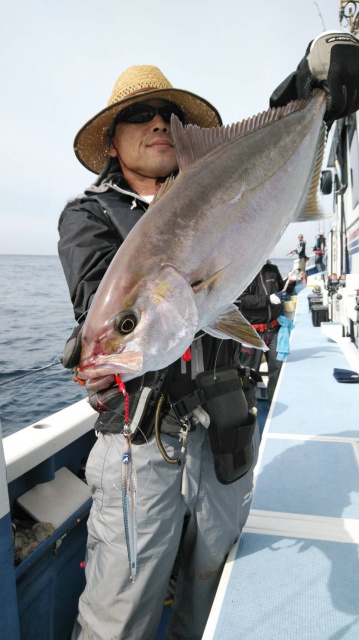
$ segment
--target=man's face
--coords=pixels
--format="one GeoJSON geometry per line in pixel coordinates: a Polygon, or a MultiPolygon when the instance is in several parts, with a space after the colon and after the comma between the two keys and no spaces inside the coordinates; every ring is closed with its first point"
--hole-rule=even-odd
{"type": "MultiPolygon", "coordinates": [[[[131,178],[131,174],[139,175],[148,178],[158,178],[165,177],[177,170],[178,166],[169,123],[165,122],[158,113],[150,122],[140,123],[133,123],[119,122],[116,127],[108,153],[113,157],[118,157],[122,169],[127,179],[131,178]]],[[[156,99],[152,100],[143,100],[144,104],[159,107],[168,104],[165,100],[156,99]]]]}
{"type": "Polygon", "coordinates": [[[303,236],[301,235],[299,235],[298,238],[299,241],[302,241],[303,240],[303,236]]]}

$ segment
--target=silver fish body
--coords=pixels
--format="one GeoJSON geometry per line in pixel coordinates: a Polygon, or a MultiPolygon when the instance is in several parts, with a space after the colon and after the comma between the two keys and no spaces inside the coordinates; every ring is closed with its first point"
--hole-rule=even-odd
{"type": "Polygon", "coordinates": [[[325,137],[323,118],[326,106],[325,94],[318,90],[311,99],[294,103],[283,109],[271,110],[237,125],[206,130],[191,125],[185,128],[173,117],[171,124],[180,171],[176,180],[169,180],[121,246],[107,271],[95,296],[83,327],[82,352],[79,375],[88,381],[88,387],[100,388],[103,377],[119,373],[125,381],[149,371],[162,369],[180,357],[192,342],[197,331],[203,330],[217,337],[230,338],[261,348],[266,347],[233,303],[262,267],[290,222],[323,217],[315,201],[325,137]]]}

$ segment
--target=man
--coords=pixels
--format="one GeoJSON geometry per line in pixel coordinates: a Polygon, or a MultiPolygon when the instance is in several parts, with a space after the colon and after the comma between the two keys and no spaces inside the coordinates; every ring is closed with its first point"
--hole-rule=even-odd
{"type": "Polygon", "coordinates": [[[296,253],[299,259],[299,270],[301,273],[303,282],[307,282],[306,269],[306,259],[307,261],[306,252],[306,242],[302,234],[298,234],[298,243],[297,248],[289,253],[292,255],[296,253]]]}
{"type": "MultiPolygon", "coordinates": [[[[176,558],[179,563],[172,617],[167,634],[169,640],[200,640],[228,552],[238,538],[248,516],[259,437],[256,424],[251,421],[248,427],[252,442],[246,468],[236,481],[226,485],[218,480],[212,459],[219,460],[211,450],[205,415],[188,433],[186,447],[179,440],[181,422],[171,406],[166,407],[161,430],[162,445],[168,458],[181,458],[181,467],[164,460],[150,427],[151,418],[144,410],[143,430],[147,436],[133,450],[138,482],[137,536],[138,544],[138,568],[136,582],[130,582],[121,499],[121,462],[123,447],[122,396],[109,380],[109,388],[90,396],[90,403],[101,413],[95,427],[101,433],[87,463],[86,477],[95,497],[88,524],[89,533],[86,572],[87,584],[79,605],[79,616],[72,638],[84,640],[154,640],[171,571],[176,558]]],[[[130,67],[118,80],[107,107],[84,125],[75,138],[75,152],[79,160],[99,177],[83,196],[67,206],[60,219],[59,250],[77,320],[81,321],[110,262],[124,238],[147,208],[149,202],[165,178],[178,169],[170,129],[170,114],[175,113],[181,120],[204,127],[218,126],[222,122],[216,109],[205,100],[191,93],[173,88],[158,68],[147,66],[130,67]]],[[[154,371],[153,378],[173,405],[194,393],[198,373],[238,363],[238,345],[229,340],[223,342],[204,334],[192,344],[192,360],[182,359],[169,367],[164,380],[154,371]]],[[[319,59],[312,48],[294,76],[287,79],[273,96],[273,106],[297,97],[299,84],[302,95],[309,94],[312,86],[323,83],[312,75],[313,60],[319,59]]],[[[341,47],[340,68],[357,68],[348,63],[359,59],[359,46],[355,39],[344,42],[339,37],[335,44],[319,41],[313,49],[341,47]]],[[[81,346],[79,334],[76,330],[65,347],[64,365],[73,369],[79,360],[81,346]]],[[[333,99],[330,82],[328,88],[328,119],[334,119],[344,104],[333,99]]],[[[144,383],[153,381],[134,380],[126,385],[135,405],[144,383]]],[[[348,108],[358,108],[349,89],[348,108]]],[[[329,64],[326,75],[326,83],[332,71],[329,64]]],[[[359,78],[355,76],[354,86],[359,86],[359,78]]]]}
{"type": "MultiPolygon", "coordinates": [[[[251,324],[268,347],[268,351],[264,352],[260,350],[246,347],[242,347],[240,355],[240,361],[243,366],[259,371],[263,353],[266,359],[268,367],[268,377],[267,394],[269,405],[272,401],[282,364],[277,358],[277,341],[280,325],[277,318],[282,314],[282,301],[287,294],[283,290],[284,282],[277,266],[273,264],[268,260],[257,275],[237,301],[240,311],[251,324]]],[[[292,273],[287,277],[290,279],[292,273]]]]}
{"type": "Polygon", "coordinates": [[[317,272],[321,272],[325,270],[324,258],[325,252],[326,241],[324,236],[323,231],[319,231],[317,235],[313,249],[315,253],[315,260],[316,268],[317,272]]]}
{"type": "MultiPolygon", "coordinates": [[[[253,424],[253,457],[248,472],[234,484],[226,486],[217,481],[206,428],[200,424],[188,434],[185,459],[180,467],[165,462],[153,436],[146,423],[146,442],[132,448],[138,484],[138,511],[137,518],[138,556],[136,581],[131,585],[125,538],[121,494],[121,456],[123,449],[123,422],[122,407],[116,386],[109,390],[91,395],[91,404],[102,412],[95,427],[101,434],[87,462],[86,477],[94,495],[94,503],[89,521],[88,557],[86,570],[87,586],[79,605],[79,626],[74,632],[74,638],[125,638],[149,640],[155,637],[168,584],[181,539],[181,568],[178,574],[170,634],[174,638],[200,638],[209,612],[226,556],[236,540],[248,515],[252,485],[252,473],[256,458],[259,440],[257,426],[253,424]]],[[[70,203],[61,217],[59,251],[68,282],[77,320],[82,318],[110,261],[126,235],[143,213],[165,177],[178,169],[169,123],[171,114],[175,113],[183,122],[191,122],[203,126],[215,126],[221,122],[217,111],[204,100],[189,93],[173,89],[161,72],[154,67],[142,66],[129,68],[117,81],[108,109],[84,127],[76,137],[75,146],[78,157],[87,167],[95,171],[106,165],[95,185],[88,189],[81,200],[70,203]]],[[[166,374],[166,396],[173,403],[191,394],[196,388],[195,376],[202,371],[238,362],[238,345],[230,341],[220,341],[206,335],[193,344],[191,360],[174,363],[166,374]]],[[[179,440],[181,425],[168,409],[162,421],[161,437],[167,456],[180,459],[182,444],[179,440]]],[[[130,395],[130,405],[137,401],[136,389],[130,395]]]]}

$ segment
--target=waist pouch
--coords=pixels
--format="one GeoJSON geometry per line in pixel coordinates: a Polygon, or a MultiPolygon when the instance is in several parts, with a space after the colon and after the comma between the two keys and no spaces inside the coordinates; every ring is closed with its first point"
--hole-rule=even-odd
{"type": "MultiPolygon", "coordinates": [[[[132,434],[131,439],[132,444],[143,444],[151,435],[154,428],[155,416],[159,395],[165,379],[167,370],[162,370],[155,373],[146,375],[140,388],[133,390],[134,385],[125,385],[129,392],[129,410],[130,426],[132,434]]],[[[122,395],[118,393],[117,387],[113,389],[113,398],[108,398],[106,402],[106,412],[100,415],[94,428],[102,433],[122,433],[124,426],[125,403],[122,395]]]]}
{"type": "Polygon", "coordinates": [[[198,387],[203,391],[205,399],[204,408],[210,416],[210,424],[208,429],[216,476],[220,483],[227,484],[234,482],[247,473],[253,462],[254,454],[252,440],[256,424],[256,417],[248,408],[246,398],[241,383],[239,372],[236,367],[223,367],[210,372],[204,372],[197,375],[196,380],[198,387]]]}

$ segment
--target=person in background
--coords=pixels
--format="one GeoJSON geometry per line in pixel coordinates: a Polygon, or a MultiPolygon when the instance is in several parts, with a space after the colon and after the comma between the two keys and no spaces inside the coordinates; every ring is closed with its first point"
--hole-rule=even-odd
{"type": "Polygon", "coordinates": [[[307,259],[306,252],[306,242],[302,234],[298,234],[298,244],[295,250],[291,251],[289,255],[297,254],[299,259],[299,272],[301,273],[303,282],[307,282],[306,269],[306,263],[307,259]]]}
{"type": "Polygon", "coordinates": [[[315,261],[317,272],[321,272],[325,270],[324,258],[325,254],[326,241],[324,236],[323,231],[319,231],[317,235],[313,249],[315,253],[315,261]]]}
{"type": "Polygon", "coordinates": [[[268,347],[268,351],[263,351],[242,346],[240,354],[240,362],[242,366],[254,369],[257,374],[260,368],[263,353],[267,362],[268,370],[268,379],[267,392],[268,402],[271,404],[282,364],[277,358],[277,342],[280,325],[278,318],[283,312],[282,303],[288,292],[283,288],[296,278],[296,270],[292,271],[288,276],[286,284],[282,277],[277,266],[267,260],[257,275],[241,295],[237,301],[240,311],[251,324],[268,347]]]}
{"type": "MultiPolygon", "coordinates": [[[[138,568],[136,581],[130,580],[121,497],[121,475],[123,443],[123,395],[111,379],[107,387],[96,393],[89,392],[89,402],[100,414],[95,426],[99,435],[87,462],[86,477],[93,494],[93,504],[89,518],[85,589],[80,599],[78,616],[72,640],[155,640],[167,587],[176,556],[180,565],[175,588],[172,619],[167,630],[167,640],[198,640],[202,637],[227,555],[239,536],[248,516],[253,486],[253,468],[256,462],[259,440],[258,427],[253,426],[252,445],[253,459],[244,473],[230,484],[223,484],[217,479],[207,426],[198,421],[195,429],[189,431],[181,466],[170,464],[162,457],[151,429],[150,407],[144,404],[142,414],[147,440],[134,446],[137,477],[138,511],[137,518],[138,568]]],[[[82,322],[101,280],[121,243],[143,214],[166,177],[177,172],[178,166],[171,133],[170,117],[173,112],[182,122],[207,127],[217,127],[222,123],[218,111],[204,99],[190,92],[174,88],[158,68],[140,64],[125,71],[118,80],[107,106],[85,124],[75,138],[75,153],[82,164],[97,175],[95,182],[78,198],[67,205],[59,221],[59,253],[71,296],[76,320],[82,322]]],[[[314,86],[323,87],[327,93],[327,123],[359,109],[359,41],[338,31],[329,37],[323,33],[311,43],[297,69],[273,93],[270,103],[273,108],[283,106],[293,99],[309,97],[314,86]]],[[[205,335],[191,345],[192,360],[179,360],[169,367],[164,382],[161,372],[151,372],[151,376],[174,401],[194,392],[196,372],[238,363],[238,345],[230,340],[221,341],[205,335]]],[[[180,427],[167,404],[162,415],[162,436],[165,449],[170,457],[181,456],[180,427]]],[[[81,328],[79,324],[65,346],[63,364],[74,371],[81,357],[81,328]]],[[[132,406],[147,379],[133,379],[126,385],[132,406]]],[[[280,311],[280,298],[276,294],[269,302],[273,310],[280,311]]]]}

